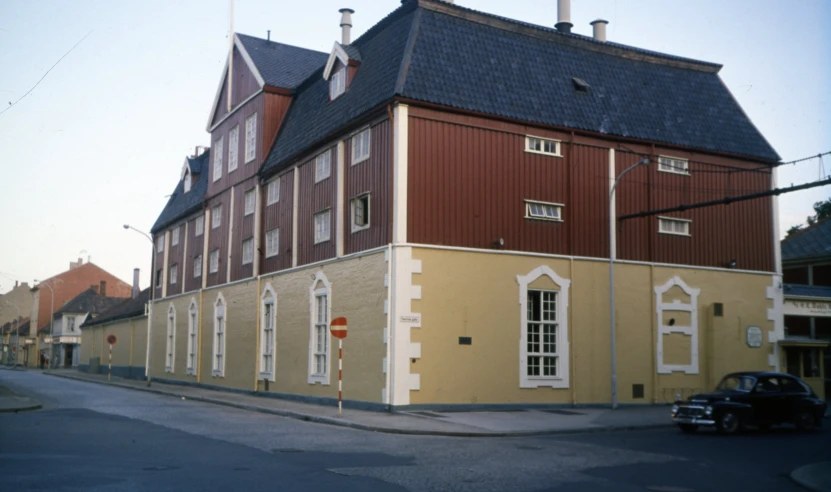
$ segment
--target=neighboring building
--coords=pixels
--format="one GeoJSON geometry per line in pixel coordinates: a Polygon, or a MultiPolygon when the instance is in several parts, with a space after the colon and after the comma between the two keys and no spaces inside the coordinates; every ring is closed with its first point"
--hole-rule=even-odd
{"type": "Polygon", "coordinates": [[[19,312],[20,316],[26,316],[30,314],[32,310],[33,296],[30,287],[27,282],[19,283],[16,281],[13,289],[4,294],[0,294],[0,325],[16,318],[19,312]]]}
{"type": "MultiPolygon", "coordinates": [[[[77,262],[70,262],[70,269],[62,273],[41,281],[31,289],[33,294],[33,300],[31,313],[31,325],[38,328],[32,331],[32,336],[36,336],[36,349],[39,354],[49,355],[48,344],[44,345],[45,340],[50,334],[50,322],[53,312],[57,312],[65,304],[82,292],[94,286],[99,289],[103,282],[110,296],[126,298],[131,296],[131,286],[92,263],[85,263],[80,257],[77,262]]],[[[30,366],[34,366],[37,357],[30,359],[30,366]]]]}
{"type": "Polygon", "coordinates": [[[775,197],[619,221],[610,234],[609,193],[614,178],[646,156],[651,164],[632,170],[618,186],[610,217],[772,189],[779,157],[753,125],[718,76],[721,65],[662,54],[567,32],[568,23],[559,23],[560,30],[515,21],[435,0],[408,0],[352,43],[350,10],[342,12],[342,41],[325,54],[238,34],[209,117],[212,148],[194,180],[207,183],[203,192],[182,180],[152,230],[157,249],[153,262],[158,282],[152,306],[150,375],[157,378],[331,402],[338,396],[336,351],[328,327],[333,317],[346,316],[350,331],[343,348],[347,403],[382,408],[459,405],[602,404],[611,400],[608,257],[616,257],[617,385],[621,403],[662,402],[712,386],[728,370],[778,369],[781,365],[782,299],[775,197]]]}
{"type": "Polygon", "coordinates": [[[132,298],[124,300],[92,319],[88,319],[81,327],[82,337],[80,371],[107,374],[109,358],[108,336],[116,335],[116,342],[112,348],[112,374],[119,377],[142,379],[145,375],[147,336],[147,304],[150,298],[150,288],[138,292],[138,269],[134,274],[134,286],[132,298]]]}
{"type": "Polygon", "coordinates": [[[786,238],[781,244],[784,287],[784,319],[786,339],[786,368],[789,373],[802,377],[818,390],[823,389],[826,397],[831,396],[831,351],[827,348],[831,340],[831,220],[825,219],[786,238]]]}
{"type": "Polygon", "coordinates": [[[26,365],[30,357],[34,355],[30,352],[31,342],[28,338],[29,332],[29,318],[22,318],[18,320],[15,319],[0,326],[0,334],[2,334],[2,352],[0,352],[2,359],[1,363],[11,365],[15,364],[20,365],[26,365]]]}
{"type": "Polygon", "coordinates": [[[52,329],[53,333],[51,342],[53,349],[52,355],[54,363],[57,367],[76,367],[80,364],[81,346],[81,326],[88,319],[92,319],[116,305],[124,301],[124,297],[107,297],[106,282],[102,281],[100,286],[94,286],[79,294],[55,312],[52,329]]]}

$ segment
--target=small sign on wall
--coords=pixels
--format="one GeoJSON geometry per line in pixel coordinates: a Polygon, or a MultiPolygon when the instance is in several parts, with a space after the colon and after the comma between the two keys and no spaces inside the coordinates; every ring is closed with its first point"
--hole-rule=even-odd
{"type": "Polygon", "coordinates": [[[749,348],[758,348],[762,346],[763,340],[763,333],[761,328],[757,326],[749,326],[746,331],[746,342],[749,348]]]}

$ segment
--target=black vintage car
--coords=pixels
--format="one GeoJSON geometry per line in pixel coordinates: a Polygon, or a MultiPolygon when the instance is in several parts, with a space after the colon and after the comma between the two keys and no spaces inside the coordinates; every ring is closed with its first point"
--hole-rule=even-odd
{"type": "Polygon", "coordinates": [[[746,426],[754,426],[765,429],[773,425],[790,423],[805,431],[821,426],[827,404],[819,399],[810,387],[798,378],[787,374],[772,372],[739,372],[729,374],[722,379],[714,392],[697,394],[684,401],[676,401],[672,408],[672,418],[682,431],[689,433],[695,432],[699,426],[715,426],[719,432],[729,434],[739,432],[746,426]]]}

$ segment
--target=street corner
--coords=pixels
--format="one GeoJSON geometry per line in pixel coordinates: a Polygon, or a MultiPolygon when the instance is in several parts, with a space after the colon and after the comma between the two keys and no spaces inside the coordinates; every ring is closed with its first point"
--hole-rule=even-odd
{"type": "Polygon", "coordinates": [[[0,386],[0,413],[15,413],[23,411],[27,411],[36,410],[42,408],[42,404],[37,400],[24,396],[18,395],[8,388],[4,386],[0,386]]]}
{"type": "Polygon", "coordinates": [[[790,474],[793,481],[809,490],[816,492],[831,492],[831,462],[821,462],[803,466],[795,470],[790,474]]]}

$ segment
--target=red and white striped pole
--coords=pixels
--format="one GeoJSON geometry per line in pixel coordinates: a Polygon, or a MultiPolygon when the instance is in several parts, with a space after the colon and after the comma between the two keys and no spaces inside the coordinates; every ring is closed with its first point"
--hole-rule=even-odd
{"type": "Polygon", "coordinates": [[[338,373],[338,416],[342,416],[342,344],[343,340],[347,335],[347,319],[343,317],[333,319],[330,326],[331,335],[339,339],[339,350],[338,373]]]}
{"type": "Polygon", "coordinates": [[[108,373],[108,381],[112,380],[111,379],[112,358],[112,349],[113,345],[109,343],[109,352],[108,373]]]}

